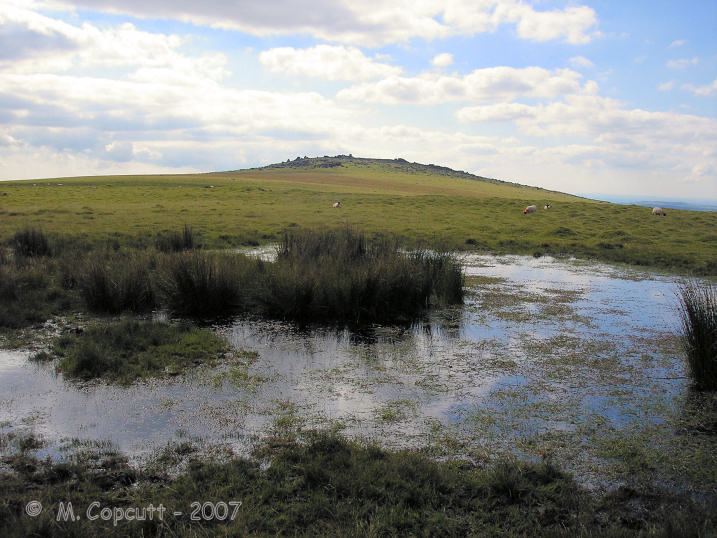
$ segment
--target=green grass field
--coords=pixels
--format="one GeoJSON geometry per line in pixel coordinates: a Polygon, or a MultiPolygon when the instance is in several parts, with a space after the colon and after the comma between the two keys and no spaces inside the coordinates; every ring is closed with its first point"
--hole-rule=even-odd
{"type": "Polygon", "coordinates": [[[668,209],[667,217],[652,217],[650,208],[615,205],[536,188],[482,178],[436,166],[386,160],[338,157],[297,160],[259,169],[192,175],[107,176],[4,182],[0,187],[0,240],[7,240],[16,231],[30,226],[96,241],[114,239],[121,243],[151,240],[157,232],[181,229],[186,223],[199,233],[203,246],[218,247],[261,244],[276,241],[284,231],[296,227],[332,227],[350,224],[369,233],[392,233],[412,244],[438,245],[453,249],[469,249],[502,253],[559,254],[656,267],[703,275],[717,275],[717,214],[668,209]],[[523,216],[523,208],[537,203],[539,212],[523,216]],[[341,210],[331,207],[336,200],[343,202],[341,210]],[[552,203],[552,210],[542,211],[544,203],[552,203]]]}

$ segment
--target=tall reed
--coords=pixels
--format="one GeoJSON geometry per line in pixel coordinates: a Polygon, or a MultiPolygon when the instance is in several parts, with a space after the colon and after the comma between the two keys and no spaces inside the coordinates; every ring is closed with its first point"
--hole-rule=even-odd
{"type": "Polygon", "coordinates": [[[151,273],[153,259],[150,253],[135,253],[131,254],[106,252],[94,256],[85,266],[79,279],[79,288],[82,296],[89,310],[99,312],[115,314],[128,311],[138,313],[153,309],[157,304],[151,273]]]}
{"type": "Polygon", "coordinates": [[[686,281],[679,286],[678,292],[682,325],[682,338],[687,358],[690,373],[697,389],[710,391],[717,390],[717,290],[714,284],[695,281],[686,281]]]}
{"type": "Polygon", "coordinates": [[[159,285],[166,306],[172,311],[178,314],[199,317],[211,317],[223,315],[243,310],[246,297],[243,287],[254,279],[255,268],[260,262],[246,258],[245,256],[194,251],[167,255],[161,262],[159,285]]]}
{"type": "Polygon", "coordinates": [[[155,246],[159,251],[167,253],[170,252],[177,252],[198,249],[198,237],[191,227],[185,224],[181,232],[172,231],[158,234],[155,239],[155,246]]]}
{"type": "Polygon", "coordinates": [[[26,228],[15,233],[10,242],[10,244],[16,256],[29,257],[35,257],[51,255],[51,247],[48,237],[42,230],[34,228],[26,228]]]}
{"type": "Polygon", "coordinates": [[[425,252],[408,253],[402,250],[396,240],[384,237],[369,239],[366,235],[351,228],[334,230],[305,230],[286,235],[278,248],[277,262],[269,267],[265,286],[259,290],[257,300],[264,315],[306,322],[315,321],[334,321],[354,323],[387,322],[405,322],[417,317],[432,303],[441,304],[461,302],[463,277],[460,265],[451,255],[425,252]]]}

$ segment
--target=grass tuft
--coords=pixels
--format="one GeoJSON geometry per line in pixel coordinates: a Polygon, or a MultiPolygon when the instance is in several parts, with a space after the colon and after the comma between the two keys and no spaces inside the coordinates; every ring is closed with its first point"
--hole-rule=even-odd
{"type": "Polygon", "coordinates": [[[254,261],[240,255],[228,255],[196,251],[170,255],[163,260],[160,281],[161,290],[167,306],[171,311],[178,314],[203,318],[221,316],[242,310],[242,286],[251,276],[251,268],[255,265],[254,261]]]}
{"type": "Polygon", "coordinates": [[[132,312],[139,313],[148,311],[156,306],[156,298],[152,282],[150,270],[153,260],[147,255],[124,256],[120,257],[109,254],[97,256],[89,262],[80,278],[79,288],[89,310],[95,312],[115,314],[125,312],[132,312]]]}
{"type": "Polygon", "coordinates": [[[15,233],[10,242],[10,244],[16,256],[21,257],[38,257],[51,255],[51,251],[50,242],[47,236],[42,230],[33,228],[26,228],[15,233]]]}
{"type": "Polygon", "coordinates": [[[155,247],[160,251],[165,253],[174,252],[179,252],[193,250],[198,247],[198,237],[191,227],[185,224],[182,232],[178,232],[174,231],[165,233],[159,233],[155,239],[155,247]]]}
{"type": "Polygon", "coordinates": [[[196,328],[188,324],[176,324],[125,319],[118,322],[102,323],[89,328],[80,334],[67,334],[56,338],[52,346],[53,353],[60,358],[57,369],[70,378],[87,379],[100,378],[125,385],[143,377],[180,373],[184,369],[195,365],[214,362],[230,348],[226,342],[210,331],[196,328]]]}
{"type": "Polygon", "coordinates": [[[257,298],[265,315],[304,322],[332,320],[351,323],[408,321],[417,317],[431,304],[448,304],[461,302],[463,298],[463,276],[461,266],[451,254],[423,251],[408,253],[402,250],[397,241],[386,237],[380,237],[369,240],[366,235],[349,228],[334,230],[304,230],[285,235],[278,249],[277,262],[269,267],[265,287],[257,298]]]}
{"type": "Polygon", "coordinates": [[[689,370],[696,387],[700,390],[717,390],[717,290],[713,284],[694,281],[688,281],[680,285],[678,292],[682,325],[682,338],[688,361],[689,370]]]}

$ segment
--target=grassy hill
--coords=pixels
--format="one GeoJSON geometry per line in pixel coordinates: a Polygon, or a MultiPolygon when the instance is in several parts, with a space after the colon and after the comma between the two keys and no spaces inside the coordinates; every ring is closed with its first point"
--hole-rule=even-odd
{"type": "Polygon", "coordinates": [[[660,267],[672,270],[717,275],[717,213],[670,210],[666,218],[653,217],[647,208],[598,202],[558,192],[481,177],[443,167],[413,163],[402,160],[361,159],[348,156],[297,159],[260,168],[205,174],[85,177],[7,182],[0,184],[0,240],[6,240],[17,230],[30,226],[94,241],[112,240],[131,244],[149,242],[158,232],[181,229],[186,223],[199,233],[204,246],[221,247],[274,242],[287,230],[298,227],[358,226],[370,233],[393,233],[412,244],[424,243],[456,249],[535,254],[571,254],[581,257],[660,267]],[[523,208],[537,203],[539,212],[523,216],[523,208]],[[341,210],[331,207],[336,200],[343,202],[341,210]],[[550,211],[541,210],[545,202],[554,205],[550,211]]]}

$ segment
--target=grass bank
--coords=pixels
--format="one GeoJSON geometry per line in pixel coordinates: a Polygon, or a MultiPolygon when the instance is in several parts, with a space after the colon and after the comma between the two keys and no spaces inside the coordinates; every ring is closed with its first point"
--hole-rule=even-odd
{"type": "Polygon", "coordinates": [[[125,319],[120,321],[99,323],[79,332],[57,336],[51,344],[50,353],[43,351],[33,355],[34,360],[47,360],[58,358],[57,370],[70,378],[85,380],[99,378],[119,384],[128,384],[138,379],[179,374],[186,369],[203,364],[213,364],[230,352],[230,346],[221,338],[209,330],[197,328],[185,323],[181,324],[125,319]]]}
{"type": "Polygon", "coordinates": [[[270,536],[279,535],[316,536],[661,536],[682,535],[707,536],[715,531],[714,515],[707,505],[685,498],[665,495],[658,491],[640,491],[624,488],[599,497],[577,486],[573,478],[546,462],[529,464],[507,461],[482,468],[466,462],[437,462],[410,451],[393,452],[357,444],[329,434],[309,433],[304,440],[271,439],[255,460],[233,458],[223,462],[197,460],[197,447],[187,443],[168,447],[152,464],[140,470],[131,468],[120,454],[108,449],[81,449],[62,463],[35,460],[30,453],[41,445],[41,440],[15,440],[23,449],[3,459],[10,471],[0,476],[0,533],[7,537],[36,535],[49,536],[270,536]],[[56,521],[60,503],[71,504],[76,521],[56,521]],[[26,507],[32,499],[44,507],[37,517],[27,516],[26,507]],[[166,470],[184,460],[184,470],[172,479],[166,470]],[[162,520],[154,510],[151,520],[146,510],[150,505],[166,509],[162,520]],[[100,516],[102,508],[109,508],[105,518],[88,516],[100,516]]]}
{"type": "Polygon", "coordinates": [[[527,186],[490,180],[441,168],[388,160],[338,158],[305,160],[259,169],[209,174],[162,176],[116,176],[6,182],[0,215],[3,221],[0,240],[6,240],[28,225],[98,243],[113,241],[123,245],[154,244],[157,231],[168,234],[163,248],[172,249],[185,243],[185,238],[171,234],[186,223],[206,247],[221,248],[277,242],[288,229],[352,225],[370,234],[393,234],[410,246],[426,245],[501,253],[572,255],[584,258],[646,266],[702,275],[717,275],[717,213],[671,210],[666,218],[652,217],[650,208],[609,204],[527,186]],[[524,216],[522,210],[529,204],[538,204],[538,212],[524,216]],[[336,200],[343,202],[339,210],[331,206],[336,200]],[[547,202],[553,204],[549,212],[541,209],[547,202]]]}

